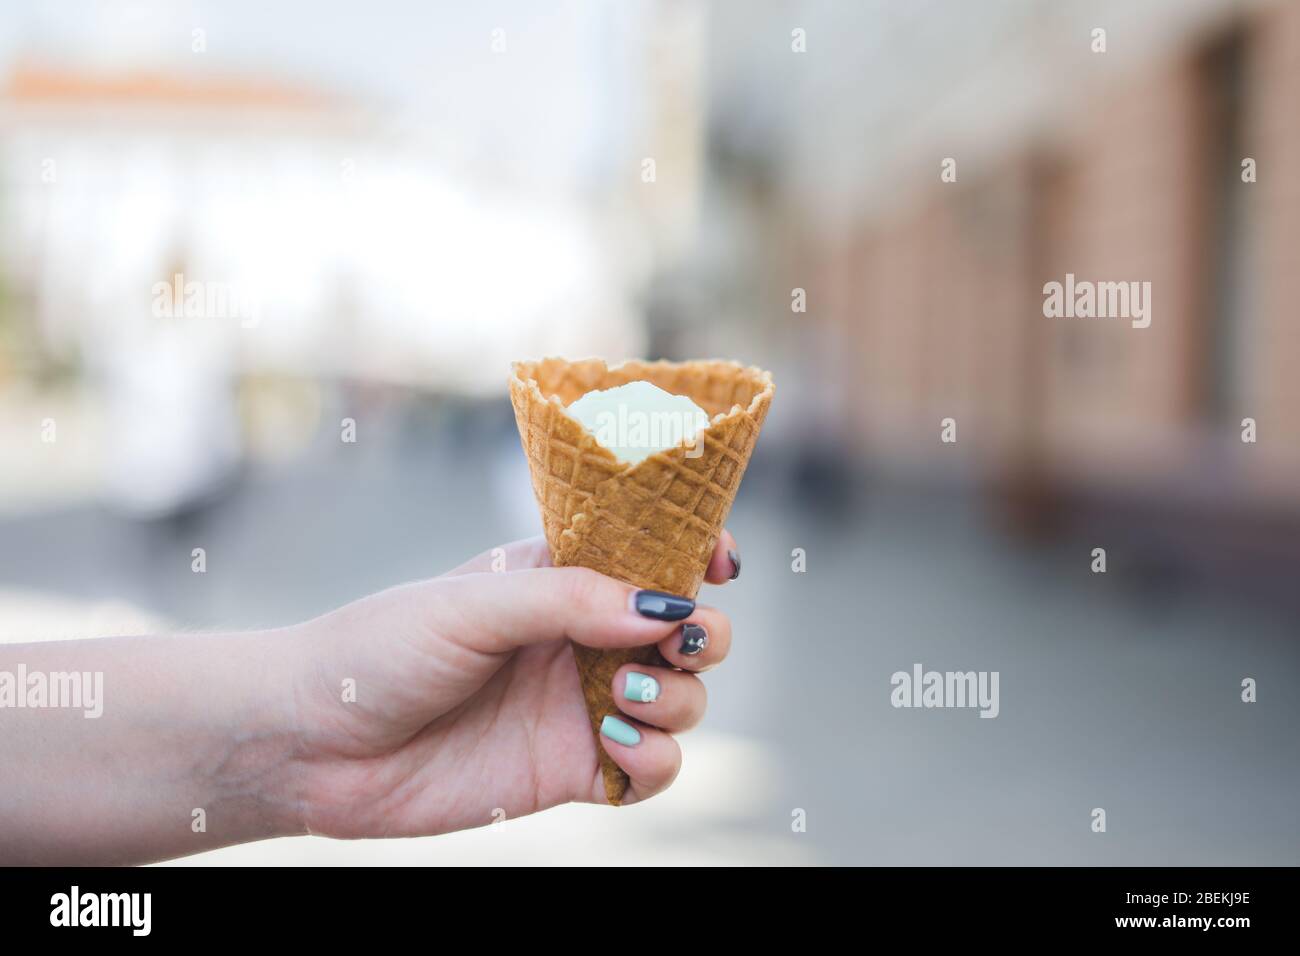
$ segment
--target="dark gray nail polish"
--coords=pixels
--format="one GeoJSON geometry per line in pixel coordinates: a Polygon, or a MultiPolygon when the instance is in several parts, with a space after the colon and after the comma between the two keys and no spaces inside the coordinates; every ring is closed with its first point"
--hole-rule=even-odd
{"type": "Polygon", "coordinates": [[[732,572],[730,576],[730,580],[735,580],[739,577],[741,570],[741,560],[736,550],[728,549],[727,554],[732,565],[732,572]]]}
{"type": "Polygon", "coordinates": [[[690,615],[695,610],[695,602],[688,598],[652,590],[640,590],[635,593],[634,600],[635,611],[644,616],[665,621],[678,621],[690,615]]]}
{"type": "Polygon", "coordinates": [[[682,641],[678,652],[687,656],[697,656],[708,644],[708,638],[706,630],[703,626],[693,623],[687,623],[682,626],[682,641]]]}

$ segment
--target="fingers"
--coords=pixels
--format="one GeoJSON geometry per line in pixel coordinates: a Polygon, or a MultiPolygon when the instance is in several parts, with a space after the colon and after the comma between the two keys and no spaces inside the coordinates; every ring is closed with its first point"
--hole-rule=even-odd
{"type": "Polygon", "coordinates": [[[681,732],[696,726],[703,717],[707,704],[707,693],[703,682],[695,675],[659,667],[639,665],[625,665],[616,672],[612,686],[614,701],[621,711],[641,723],[652,725],[669,732],[681,732]]]}
{"type": "Polygon", "coordinates": [[[474,573],[489,572],[505,572],[551,566],[551,559],[548,544],[543,536],[519,540],[483,552],[461,565],[445,573],[443,577],[457,576],[474,573]]]}
{"type": "Polygon", "coordinates": [[[567,638],[593,648],[631,647],[657,643],[675,633],[678,623],[694,611],[693,600],[637,590],[589,569],[544,567],[507,573],[473,573],[411,585],[421,605],[416,613],[429,615],[446,637],[472,649],[490,653],[501,653],[526,645],[567,638]]]}
{"type": "Polygon", "coordinates": [[[705,580],[712,584],[723,584],[738,577],[741,569],[738,545],[731,533],[724,528],[715,547],[706,571],[705,580]]]}
{"type": "MultiPolygon", "coordinates": [[[[605,718],[599,741],[610,756],[629,776],[630,785],[623,802],[629,804],[646,799],[666,789],[676,777],[681,767],[681,751],[676,741],[664,731],[632,721],[610,716],[605,718]]],[[[593,783],[593,803],[607,803],[601,772],[597,769],[593,783]]]]}
{"type": "Polygon", "coordinates": [[[726,657],[730,649],[732,633],[729,619],[714,607],[697,606],[692,614],[670,635],[659,642],[658,647],[665,660],[674,666],[688,671],[701,672],[714,667],[726,657]]]}

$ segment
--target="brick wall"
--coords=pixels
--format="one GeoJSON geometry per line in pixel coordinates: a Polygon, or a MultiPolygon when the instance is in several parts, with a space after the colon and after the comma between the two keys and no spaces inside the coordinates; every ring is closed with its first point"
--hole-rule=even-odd
{"type": "Polygon", "coordinates": [[[1024,366],[1030,177],[1026,163],[1012,161],[993,175],[939,186],[926,190],[918,206],[858,232],[843,263],[835,310],[843,335],[859,355],[861,374],[853,397],[859,429],[869,452],[921,462],[941,453],[978,463],[1009,453],[1020,439],[1023,384],[1016,370],[1024,366]],[[940,421],[950,416],[958,422],[958,445],[950,450],[939,447],[940,421]]]}
{"type": "Polygon", "coordinates": [[[1044,231],[1038,318],[1043,324],[1046,399],[1044,440],[1050,461],[1069,469],[1163,466],[1174,462],[1195,439],[1194,356],[1204,297],[1200,269],[1202,171],[1198,116],[1197,81],[1192,63],[1181,59],[1134,75],[1086,112],[1061,151],[1061,168],[1052,180],[1044,231]],[[1064,281],[1068,272],[1078,280],[1151,282],[1151,326],[1138,330],[1125,318],[1046,318],[1041,315],[1041,282],[1064,281]]]}
{"type": "Polygon", "coordinates": [[[1300,107],[1300,3],[1259,10],[1244,26],[1241,142],[1259,162],[1259,183],[1248,185],[1224,175],[1223,116],[1213,113],[1218,75],[1207,71],[1206,52],[1236,27],[1229,22],[1165,58],[1128,70],[1033,142],[1007,142],[1002,160],[952,184],[938,183],[938,161],[917,160],[934,181],[885,218],[865,221],[833,254],[833,315],[862,372],[848,403],[867,452],[884,461],[924,462],[949,453],[1000,474],[1030,461],[1077,480],[1152,490],[1230,472],[1236,493],[1300,501],[1300,107]],[[1221,237],[1215,226],[1221,198],[1232,188],[1252,190],[1244,229],[1232,240],[1243,253],[1244,308],[1228,313],[1244,372],[1229,400],[1209,401],[1210,364],[1220,360],[1213,332],[1221,237]],[[1042,285],[1070,272],[1079,280],[1151,282],[1151,327],[1133,329],[1128,319],[1045,318],[1042,285]],[[1237,422],[1248,415],[1260,421],[1260,446],[1242,449],[1237,422]],[[938,445],[939,420],[948,415],[959,420],[958,449],[938,445]]]}

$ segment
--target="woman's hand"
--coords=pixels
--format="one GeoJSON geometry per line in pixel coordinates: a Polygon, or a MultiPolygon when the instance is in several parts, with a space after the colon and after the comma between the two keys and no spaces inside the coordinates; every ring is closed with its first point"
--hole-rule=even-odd
{"type": "MultiPolygon", "coordinates": [[[[295,690],[295,754],[292,782],[306,830],[338,837],[406,836],[439,833],[482,825],[573,801],[605,802],[597,754],[569,641],[605,649],[655,644],[673,668],[625,667],[615,675],[614,699],[640,737],[630,746],[602,736],[599,742],[631,778],[627,802],[644,799],[666,788],[678,773],[681,753],[671,734],[698,724],[706,705],[705,688],[696,675],[726,657],[731,637],[729,621],[720,611],[697,604],[687,616],[664,621],[634,610],[634,588],[582,568],[551,568],[545,542],[538,537],[488,552],[444,576],[375,594],[296,628],[291,643],[303,666],[295,690]],[[701,650],[698,629],[685,629],[693,640],[684,644],[683,625],[700,625],[708,636],[701,650]],[[628,699],[628,671],[653,679],[633,678],[628,699]]],[[[720,584],[739,573],[734,540],[725,531],[710,562],[706,580],[720,584]]]]}
{"type": "MultiPolygon", "coordinates": [[[[540,538],[497,549],[442,577],[377,593],[303,625],[269,631],[0,645],[0,864],[125,864],[149,862],[240,842],[310,832],[353,838],[433,834],[485,824],[575,800],[603,802],[603,787],[569,639],[597,648],[655,644],[677,669],[642,667],[629,685],[626,667],[615,676],[614,698],[638,733],[600,742],[631,778],[628,800],[644,799],[672,783],[681,755],[670,734],[698,723],[706,706],[704,688],[694,673],[722,661],[730,642],[730,624],[719,611],[689,604],[676,616],[635,611],[632,588],[588,570],[550,567],[540,538]]],[[[718,584],[738,573],[734,541],[724,532],[706,576],[718,584]]]]}

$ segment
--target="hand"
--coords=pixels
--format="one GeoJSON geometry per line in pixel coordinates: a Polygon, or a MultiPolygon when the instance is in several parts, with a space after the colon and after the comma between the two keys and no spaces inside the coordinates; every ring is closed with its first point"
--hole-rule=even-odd
{"type": "MultiPolygon", "coordinates": [[[[337,837],[407,836],[439,833],[491,823],[501,812],[512,818],[571,801],[606,802],[596,751],[569,640],[604,649],[657,643],[665,659],[677,668],[625,667],[615,675],[614,700],[641,736],[632,747],[601,736],[600,743],[632,780],[625,803],[644,799],[670,786],[680,767],[681,753],[671,734],[693,727],[703,716],[707,694],[697,674],[725,658],[732,638],[728,619],[716,609],[698,605],[685,621],[667,622],[640,615],[630,607],[633,588],[583,568],[552,568],[545,542],[538,537],[486,553],[446,575],[373,595],[299,627],[291,643],[305,667],[296,687],[296,791],[306,829],[337,837]],[[653,701],[627,700],[623,691],[631,669],[654,678],[659,692],[653,701]],[[695,655],[682,654],[682,624],[700,624],[708,634],[707,646],[695,655]],[[345,681],[355,688],[355,700],[345,700],[345,681]]],[[[724,531],[711,560],[705,580],[720,584],[736,575],[734,539],[724,531]]]]}
{"type": "MultiPolygon", "coordinates": [[[[423,835],[476,826],[575,800],[604,802],[603,785],[569,640],[599,648],[655,644],[677,669],[637,666],[659,684],[655,701],[627,700],[621,692],[627,667],[615,675],[615,701],[641,735],[634,745],[600,742],[632,779],[627,801],[642,800],[671,784],[681,760],[673,734],[701,719],[706,695],[695,673],[722,661],[730,642],[730,623],[716,610],[697,606],[683,621],[664,622],[631,610],[632,588],[585,569],[549,567],[544,543],[533,539],[483,555],[447,576],[382,592],[300,626],[259,632],[109,638],[0,646],[0,677],[31,676],[81,675],[96,698],[0,709],[0,822],[0,864],[116,865],[148,862],[241,842],[312,831],[340,837],[423,835]],[[695,655],[681,653],[683,623],[700,624],[708,633],[708,645],[695,655]]],[[[724,532],[705,577],[716,584],[733,577],[734,540],[724,532]]]]}

